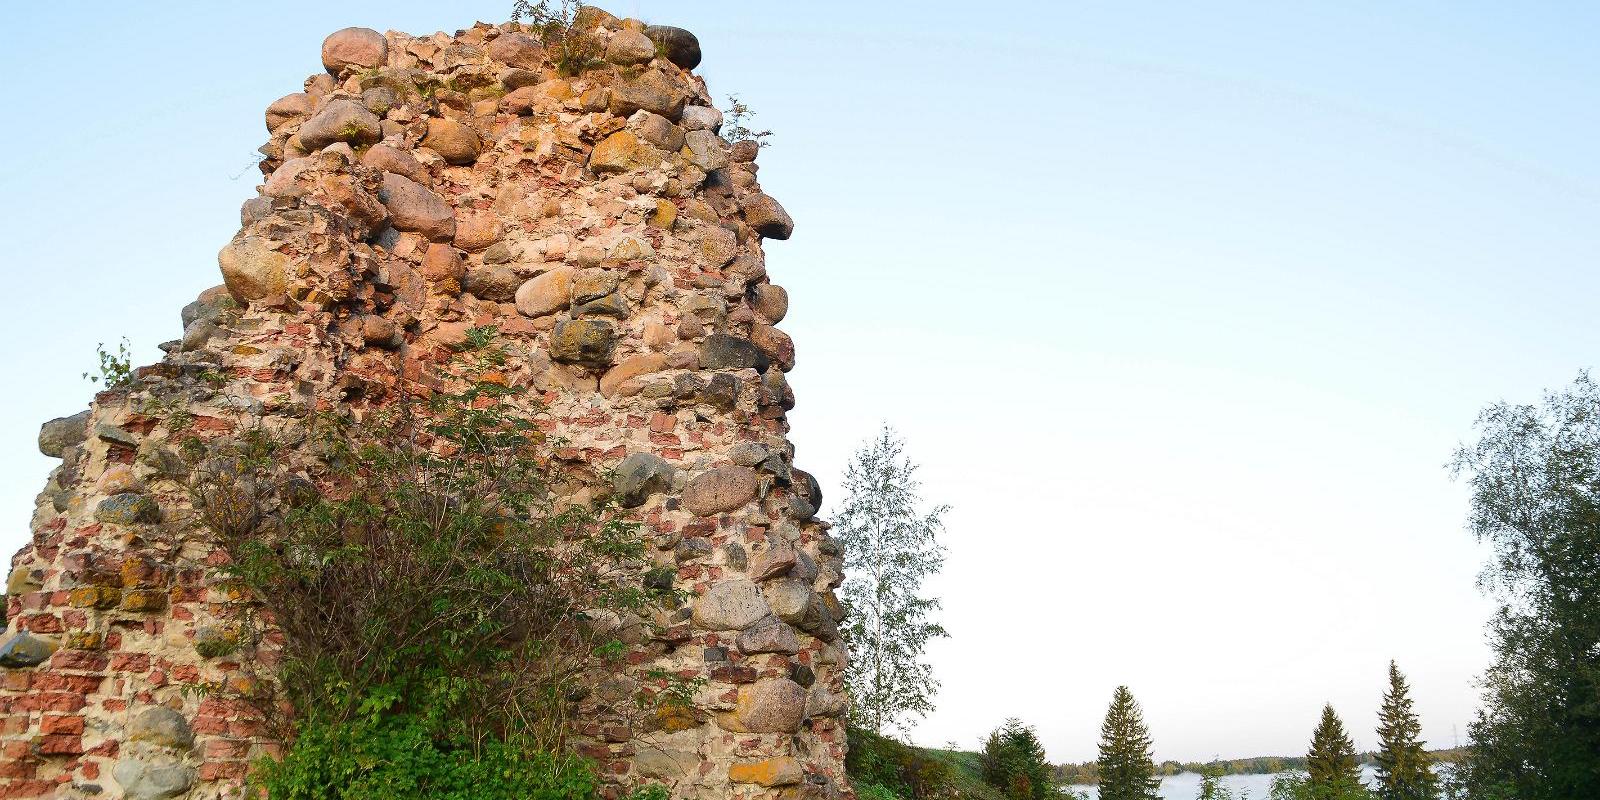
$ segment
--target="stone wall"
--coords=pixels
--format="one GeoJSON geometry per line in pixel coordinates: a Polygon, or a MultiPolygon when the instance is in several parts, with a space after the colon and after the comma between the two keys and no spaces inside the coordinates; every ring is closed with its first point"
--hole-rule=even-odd
{"type": "Polygon", "coordinates": [[[539,399],[539,425],[566,443],[557,455],[593,483],[583,493],[614,492],[646,528],[657,563],[675,568],[675,586],[693,598],[632,639],[627,669],[597,688],[595,703],[636,690],[658,669],[701,680],[693,712],[650,716],[624,727],[583,717],[583,749],[615,787],[662,781],[680,798],[844,796],[844,648],[837,638],[840,552],[814,514],[821,498],[814,478],[793,467],[787,420],[794,346],[780,329],[788,298],[765,274],[762,241],[788,238],[793,222],[758,185],[755,142],[726,143],[704,82],[690,71],[701,59],[693,34],[586,10],[580,26],[602,56],[571,77],[559,74],[550,49],[513,23],[422,37],[346,28],[325,40],[322,71],[266,109],[265,182],[242,209],[242,228],[218,256],[224,282],[182,310],[183,336],[125,385],[99,393],[88,411],[45,424],[40,449],[62,460],[38,500],[31,543],[12,559],[0,656],[0,797],[212,798],[237,795],[251,760],[274,751],[247,705],[192,691],[196,686],[248,681],[240,656],[218,646],[229,596],[213,569],[224,556],[192,521],[185,452],[253,426],[287,430],[310,409],[363,412],[440,388],[442,365],[470,327],[495,325],[514,356],[501,377],[539,399]]]}

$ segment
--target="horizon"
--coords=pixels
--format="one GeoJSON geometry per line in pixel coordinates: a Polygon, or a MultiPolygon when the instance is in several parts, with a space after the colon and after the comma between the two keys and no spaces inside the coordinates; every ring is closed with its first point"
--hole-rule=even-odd
{"type": "MultiPolygon", "coordinates": [[[[1246,752],[1303,752],[1324,701],[1334,703],[1361,752],[1368,751],[1390,659],[1408,675],[1430,749],[1456,748],[1478,703],[1477,677],[1490,662],[1482,631],[1494,607],[1475,584],[1489,551],[1466,532],[1467,494],[1444,467],[1482,407],[1499,399],[1531,403],[1593,364],[1600,164],[1591,143],[1600,123],[1599,55],[1581,35],[1600,21],[1600,9],[1503,9],[1442,4],[1298,9],[1012,4],[984,9],[938,1],[913,14],[830,2],[752,11],[746,3],[628,1],[600,7],[696,31],[712,96],[739,95],[775,133],[760,158],[762,183],[795,217],[794,239],[765,246],[772,279],[790,291],[796,463],[823,483],[825,518],[837,512],[840,474],[852,450],[886,421],[904,435],[930,505],[948,503],[946,570],[928,583],[952,637],[931,643],[939,709],[909,731],[918,746],[969,748],[1012,715],[1035,727],[1053,763],[1090,762],[1112,688],[1127,684],[1143,707],[1158,759],[1194,763],[1246,752]]],[[[249,159],[266,136],[260,110],[318,70],[321,38],[349,24],[424,33],[509,17],[511,2],[286,4],[267,14],[203,4],[104,10],[34,6],[10,15],[29,35],[0,57],[12,75],[49,74],[14,87],[19,116],[1,130],[0,213],[20,230],[6,268],[18,304],[2,323],[18,388],[0,398],[0,445],[17,455],[0,468],[0,550],[17,551],[51,464],[34,447],[39,423],[86,407],[96,343],[133,342],[135,366],[158,360],[157,343],[179,337],[178,309],[218,281],[215,261],[261,177],[249,159]]]]}

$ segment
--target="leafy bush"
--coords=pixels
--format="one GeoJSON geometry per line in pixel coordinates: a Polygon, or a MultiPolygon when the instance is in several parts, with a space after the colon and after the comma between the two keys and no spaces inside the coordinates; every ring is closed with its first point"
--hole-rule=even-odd
{"type": "Polygon", "coordinates": [[[881,793],[878,797],[924,800],[949,796],[952,776],[948,765],[916,748],[866,730],[852,727],[848,731],[849,750],[846,761],[847,772],[860,793],[864,788],[881,793]]]}
{"type": "Polygon", "coordinates": [[[729,107],[723,111],[724,121],[720,132],[723,139],[730,144],[746,141],[755,141],[759,147],[767,147],[770,143],[765,140],[774,133],[770,130],[753,130],[745,124],[757,114],[735,94],[728,95],[729,107]]]}
{"type": "Polygon", "coordinates": [[[115,353],[108,353],[103,342],[97,345],[98,366],[97,373],[83,372],[83,378],[93,383],[99,383],[108,389],[117,387],[127,383],[132,378],[131,351],[129,340],[124,337],[119,343],[115,353]]]}
{"type": "Polygon", "coordinates": [[[550,0],[515,0],[511,21],[524,23],[539,36],[551,54],[558,72],[570,78],[587,69],[604,65],[603,48],[591,31],[585,11],[590,6],[578,0],[561,0],[553,7],[550,0]]]}
{"type": "MultiPolygon", "coordinates": [[[[625,648],[620,637],[665,596],[642,585],[644,545],[636,529],[603,504],[564,505],[577,484],[551,469],[547,441],[496,375],[507,357],[488,328],[474,330],[455,363],[457,391],[440,393],[425,404],[404,402],[365,418],[316,416],[304,429],[252,430],[226,446],[215,443],[192,477],[191,492],[199,516],[230,557],[221,575],[240,600],[231,608],[242,637],[271,668],[246,696],[291,744],[283,762],[260,767],[270,797],[586,797],[594,782],[591,773],[564,756],[574,703],[625,648]]],[[[626,703],[605,712],[626,715],[626,703]]]]}

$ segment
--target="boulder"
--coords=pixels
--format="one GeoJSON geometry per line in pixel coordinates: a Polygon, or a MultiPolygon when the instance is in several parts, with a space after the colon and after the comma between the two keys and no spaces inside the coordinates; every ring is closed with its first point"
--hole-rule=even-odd
{"type": "Polygon", "coordinates": [[[695,599],[691,618],[695,626],[702,629],[715,631],[730,630],[742,630],[767,617],[770,611],[756,586],[748,580],[730,579],[714,584],[702,595],[695,599]]]}
{"type": "Polygon", "coordinates": [[[691,130],[685,135],[684,140],[690,152],[689,162],[707,172],[725,168],[729,162],[726,142],[719,136],[710,130],[691,130]]]}
{"type": "Polygon", "coordinates": [[[381,125],[378,117],[358,102],[345,98],[337,98],[330,101],[319,111],[302,124],[297,135],[303,148],[307,151],[316,151],[338,142],[343,142],[358,146],[376,143],[382,138],[381,125]]]}
{"type": "Polygon", "coordinates": [[[610,397],[615,396],[622,384],[634,378],[662,370],[666,365],[666,356],[650,352],[649,354],[638,354],[628,357],[606,372],[599,382],[599,390],[603,396],[610,397]]]}
{"type": "Polygon", "coordinates": [[[57,645],[53,642],[25,632],[18,632],[0,644],[0,667],[13,668],[24,668],[36,666],[49,658],[57,650],[57,645]]]}
{"type": "Polygon", "coordinates": [[[738,721],[747,731],[757,733],[793,733],[798,731],[804,719],[807,697],[805,689],[787,678],[766,679],[739,687],[737,705],[735,714],[738,721]]]}
{"type": "Polygon", "coordinates": [[[765,787],[790,786],[801,783],[804,777],[800,764],[796,759],[787,755],[761,761],[737,763],[730,765],[728,773],[730,783],[754,784],[765,787]]]}
{"type": "Polygon", "coordinates": [[[449,241],[455,234],[455,217],[451,206],[434,192],[410,178],[391,172],[385,172],[379,198],[389,212],[391,225],[398,230],[419,233],[431,241],[449,241]]]}
{"type": "Polygon", "coordinates": [[[584,319],[558,322],[550,336],[550,357],[557,362],[599,366],[609,364],[615,344],[615,334],[611,322],[584,319]]]}
{"type": "Polygon", "coordinates": [[[287,293],[290,270],[290,257],[271,248],[268,240],[252,235],[242,235],[237,237],[219,252],[218,259],[219,267],[229,292],[241,304],[251,301],[287,293]]]}
{"type": "Polygon", "coordinates": [[[91,412],[84,410],[75,415],[53,419],[46,422],[41,426],[37,441],[40,452],[48,457],[61,458],[67,448],[82,444],[87,438],[87,425],[91,412]]]}
{"type": "Polygon", "coordinates": [[[671,121],[679,120],[685,105],[688,95],[659,70],[649,70],[634,78],[620,81],[613,85],[608,110],[612,114],[626,118],[641,109],[660,115],[671,121]]]}
{"type": "Polygon", "coordinates": [[[129,493],[121,493],[106,498],[97,505],[94,515],[96,521],[109,524],[126,525],[159,522],[161,517],[159,505],[153,500],[141,494],[129,493]]]}
{"type": "Polygon", "coordinates": [[[456,232],[454,242],[456,246],[469,252],[476,252],[486,249],[499,240],[503,231],[497,216],[493,212],[462,209],[457,212],[456,232]]]}
{"type": "Polygon", "coordinates": [[[503,33],[488,44],[487,53],[491,59],[522,70],[537,70],[544,64],[544,49],[540,42],[532,36],[518,32],[503,33]]]}
{"type": "Polygon", "coordinates": [[[613,35],[606,48],[604,56],[607,61],[624,66],[647,63],[655,57],[656,45],[650,38],[641,32],[629,30],[624,30],[613,35]]]}
{"type": "Polygon", "coordinates": [[[468,267],[463,280],[463,289],[481,299],[497,302],[513,302],[518,291],[523,282],[520,275],[512,268],[502,265],[485,264],[468,267]]]}
{"type": "Polygon", "coordinates": [[[643,141],[631,131],[623,130],[612,134],[595,146],[589,158],[589,168],[597,173],[625,172],[659,166],[665,158],[665,154],[643,141]]]}
{"type": "Polygon", "coordinates": [[[176,758],[171,756],[151,759],[125,757],[118,760],[110,774],[122,788],[122,797],[128,800],[160,800],[177,796],[187,791],[194,781],[195,771],[176,758]]]}
{"type": "Polygon", "coordinates": [[[367,68],[378,68],[386,65],[388,52],[387,43],[383,34],[369,28],[349,27],[330,34],[324,41],[321,53],[323,65],[330,74],[339,75],[346,67],[367,68]]]}
{"type": "Polygon", "coordinates": [[[560,266],[524,282],[515,291],[514,299],[518,313],[530,317],[540,317],[566,308],[572,300],[573,267],[560,266]]]}
{"type": "Polygon", "coordinates": [[[707,471],[695,477],[684,491],[683,507],[698,516],[709,516],[738,509],[756,498],[760,487],[760,479],[756,472],[746,467],[724,466],[707,471]]]}
{"type": "Polygon", "coordinates": [[[644,32],[661,50],[663,55],[676,66],[691,71],[701,62],[702,54],[697,37],[691,32],[683,28],[656,25],[646,27],[644,32]]]}
{"type": "Polygon", "coordinates": [[[789,239],[793,231],[794,223],[788,214],[776,200],[764,193],[755,195],[745,200],[742,206],[745,221],[759,234],[765,238],[783,240],[789,239]]]}
{"type": "Polygon", "coordinates": [[[308,118],[314,111],[314,102],[310,96],[302,92],[283,96],[268,106],[265,113],[265,123],[269,132],[274,132],[280,127],[294,120],[308,118]]]}
{"type": "Polygon", "coordinates": [[[791,626],[776,619],[769,618],[765,621],[742,631],[736,639],[735,644],[739,651],[745,654],[773,653],[796,654],[803,648],[796,631],[791,626]]]}
{"type": "Polygon", "coordinates": [[[447,163],[459,166],[473,164],[482,148],[482,141],[479,135],[472,127],[452,119],[431,117],[427,120],[427,132],[420,144],[437,152],[447,163]]]}
{"type": "Polygon", "coordinates": [[[791,337],[774,326],[756,323],[751,327],[751,342],[781,370],[785,372],[792,370],[795,365],[795,349],[791,337]]]}
{"type": "Polygon", "coordinates": [[[686,106],[679,123],[684,129],[692,131],[705,131],[714,132],[720,129],[723,122],[723,113],[710,106],[697,106],[686,106]]]}
{"type": "Polygon", "coordinates": [[[653,454],[640,452],[627,455],[613,472],[613,489],[623,507],[633,508],[641,505],[653,494],[661,493],[669,490],[676,470],[667,461],[653,454]]]}
{"type": "Polygon", "coordinates": [[[395,173],[425,186],[431,183],[432,179],[426,167],[409,152],[384,144],[377,144],[370,148],[361,158],[361,164],[385,172],[395,173]]]}
{"type": "Polygon", "coordinates": [[[711,370],[753,368],[763,372],[767,369],[768,361],[766,354],[748,339],[726,334],[712,334],[702,343],[699,354],[700,365],[702,369],[711,370]]]}
{"type": "Polygon", "coordinates": [[[769,283],[757,284],[752,290],[750,297],[752,310],[769,325],[774,325],[783,320],[787,314],[789,299],[786,291],[783,287],[769,283]]]}
{"type": "Polygon", "coordinates": [[[668,153],[677,152],[685,145],[685,133],[683,129],[660,115],[641,110],[634,113],[628,120],[629,127],[654,146],[668,153]]]}
{"type": "Polygon", "coordinates": [[[187,749],[194,744],[194,734],[186,718],[180,713],[165,706],[152,706],[134,714],[127,725],[127,740],[132,741],[149,742],[159,746],[177,749],[187,749]]]}

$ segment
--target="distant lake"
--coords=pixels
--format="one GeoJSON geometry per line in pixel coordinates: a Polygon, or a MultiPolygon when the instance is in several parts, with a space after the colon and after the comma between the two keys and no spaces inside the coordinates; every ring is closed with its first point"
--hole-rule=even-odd
{"type": "MultiPolygon", "coordinates": [[[[1235,798],[1241,800],[1247,796],[1252,800],[1266,800],[1275,774],[1223,775],[1219,781],[1221,785],[1232,791],[1235,798]]],[[[1164,800],[1194,800],[1199,796],[1200,776],[1194,773],[1182,773],[1163,778],[1158,792],[1164,800]]],[[[1085,793],[1092,800],[1098,800],[1098,790],[1096,786],[1075,785],[1069,787],[1071,791],[1085,793]]],[[[1362,769],[1363,780],[1370,785],[1375,784],[1375,769],[1369,765],[1362,769]]]]}

